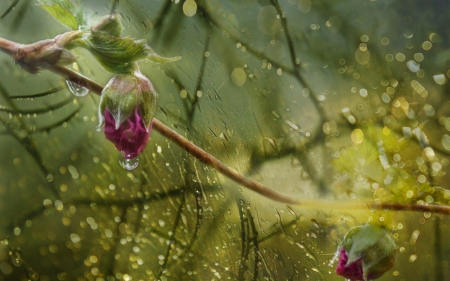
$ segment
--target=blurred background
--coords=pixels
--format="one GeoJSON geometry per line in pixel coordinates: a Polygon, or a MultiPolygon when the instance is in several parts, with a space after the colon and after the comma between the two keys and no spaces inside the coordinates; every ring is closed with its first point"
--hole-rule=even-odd
{"type": "MultiPolygon", "coordinates": [[[[161,65],[144,61],[140,63],[141,71],[150,78],[159,94],[156,118],[238,171],[280,192],[319,202],[305,208],[273,202],[232,182],[154,131],[137,169],[128,172],[119,165],[119,152],[96,130],[99,97],[93,93],[80,98],[71,94],[63,78],[44,70],[38,75],[27,74],[6,53],[0,55],[0,280],[78,280],[344,280],[336,275],[332,259],[343,236],[351,227],[369,222],[391,228],[398,246],[396,265],[379,280],[450,280],[449,220],[447,216],[424,212],[351,210],[333,208],[333,202],[392,202],[449,205],[450,197],[447,191],[450,143],[450,103],[448,99],[450,68],[449,1],[353,0],[334,1],[290,0],[159,0],[95,1],[79,0],[79,5],[88,22],[110,13],[113,6],[122,17],[126,35],[147,41],[157,54],[168,57],[182,56],[182,61],[161,65]]],[[[69,30],[40,8],[35,0],[4,0],[0,6],[0,37],[25,44],[53,37],[69,30]]],[[[104,85],[114,75],[104,70],[87,51],[74,49],[79,58],[72,68],[104,85]]]]}

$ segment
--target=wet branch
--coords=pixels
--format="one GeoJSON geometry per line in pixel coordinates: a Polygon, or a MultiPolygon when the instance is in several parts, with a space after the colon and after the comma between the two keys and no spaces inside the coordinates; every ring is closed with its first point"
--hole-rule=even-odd
{"type": "MultiPolygon", "coordinates": [[[[374,209],[391,210],[429,212],[446,214],[450,214],[450,207],[442,205],[428,205],[410,204],[391,202],[380,203],[348,202],[341,202],[318,200],[304,200],[278,192],[254,180],[248,178],[232,168],[229,167],[219,160],[155,118],[153,120],[153,128],[166,137],[178,145],[205,164],[209,165],[225,176],[239,184],[244,186],[253,191],[275,201],[299,206],[300,207],[336,210],[364,210],[368,208],[374,209]]],[[[93,92],[100,95],[103,89],[103,86],[92,80],[66,67],[48,65],[44,67],[68,80],[75,82],[86,87],[93,92]]],[[[16,60],[20,58],[16,53],[21,45],[17,43],[1,38],[0,39],[0,50],[16,59],[15,63],[21,64],[23,62],[16,60]]]]}

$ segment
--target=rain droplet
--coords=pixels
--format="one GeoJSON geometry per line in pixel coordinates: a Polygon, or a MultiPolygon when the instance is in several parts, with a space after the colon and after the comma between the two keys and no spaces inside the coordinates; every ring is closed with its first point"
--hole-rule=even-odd
{"type": "Polygon", "coordinates": [[[362,97],[367,97],[368,93],[367,89],[362,88],[362,90],[361,88],[359,92],[361,96],[362,97]]]}
{"type": "Polygon", "coordinates": [[[411,60],[407,62],[407,67],[408,67],[410,71],[414,72],[418,72],[420,69],[420,64],[413,60],[411,60]]]}
{"type": "Polygon", "coordinates": [[[183,5],[183,11],[186,16],[191,17],[195,15],[197,11],[197,5],[195,1],[193,0],[187,0],[183,5]]]}
{"type": "Polygon", "coordinates": [[[447,150],[450,150],[450,136],[446,134],[444,134],[442,138],[442,143],[443,147],[447,150]]]}
{"type": "Polygon", "coordinates": [[[439,75],[435,75],[434,74],[433,79],[438,85],[442,85],[445,84],[446,80],[446,78],[444,74],[437,74],[439,75]]]}
{"type": "Polygon", "coordinates": [[[239,87],[245,84],[246,80],[246,75],[245,71],[241,68],[236,68],[232,71],[231,78],[232,82],[237,86],[239,86],[239,87]]]}
{"type": "Polygon", "coordinates": [[[125,158],[122,156],[123,157],[119,160],[119,164],[126,170],[134,170],[139,164],[139,157],[137,157],[129,159],[125,158]]]}
{"type": "Polygon", "coordinates": [[[79,96],[80,97],[85,96],[89,93],[89,89],[75,82],[68,80],[66,80],[66,83],[69,89],[75,96],[79,96]]]}
{"type": "Polygon", "coordinates": [[[406,58],[404,54],[402,53],[397,53],[395,56],[395,57],[399,62],[403,62],[405,59],[406,58]]]}
{"type": "Polygon", "coordinates": [[[351,138],[353,142],[353,143],[357,144],[361,144],[363,142],[364,138],[364,134],[362,130],[360,129],[354,129],[351,134],[351,138]]]}

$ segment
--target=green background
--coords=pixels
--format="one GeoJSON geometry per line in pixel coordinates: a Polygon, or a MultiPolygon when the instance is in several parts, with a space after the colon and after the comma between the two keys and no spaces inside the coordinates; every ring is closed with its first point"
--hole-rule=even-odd
{"type": "MultiPolygon", "coordinates": [[[[379,280],[450,280],[448,225],[448,216],[427,213],[359,211],[333,208],[333,202],[370,202],[376,200],[449,204],[446,194],[450,133],[450,104],[447,97],[450,44],[448,24],[450,4],[445,1],[355,0],[332,1],[284,0],[196,1],[197,11],[190,18],[183,9],[194,2],[159,0],[129,0],[118,2],[116,9],[122,16],[126,35],[146,40],[157,53],[167,57],[182,56],[182,60],[162,65],[141,61],[140,70],[150,78],[159,94],[157,118],[228,165],[276,190],[301,198],[324,200],[314,206],[300,207],[273,202],[232,182],[154,131],[137,169],[125,172],[118,163],[119,154],[96,128],[99,96],[92,94],[81,98],[71,95],[62,77],[44,70],[38,75],[27,74],[5,53],[0,54],[0,103],[3,107],[0,115],[0,280],[287,280],[340,280],[330,263],[343,236],[351,227],[373,221],[383,223],[392,230],[398,246],[396,265],[379,280]],[[403,127],[422,128],[435,154],[432,159],[425,154],[417,138],[403,136],[403,127]],[[409,179],[392,186],[386,182],[386,175],[401,170],[409,172],[409,179]],[[390,171],[380,164],[380,139],[385,142],[390,171]],[[55,93],[31,99],[13,99],[25,95],[33,96],[53,89],[55,93]],[[357,128],[366,134],[363,143],[359,143],[357,128]],[[342,113],[347,107],[354,119],[342,113]],[[380,195],[383,188],[391,197],[380,195]]],[[[53,37],[68,30],[30,0],[4,0],[0,6],[0,37],[25,44],[53,37]]],[[[74,49],[79,58],[73,68],[104,86],[111,77],[87,51],[74,49]]],[[[89,22],[109,13],[114,1],[78,1],[89,22]]]]}

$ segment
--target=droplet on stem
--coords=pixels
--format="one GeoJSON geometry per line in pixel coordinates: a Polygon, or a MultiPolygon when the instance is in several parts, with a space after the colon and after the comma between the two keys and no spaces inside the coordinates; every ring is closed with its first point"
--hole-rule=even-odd
{"type": "Polygon", "coordinates": [[[119,164],[126,170],[134,170],[139,164],[139,158],[138,156],[134,158],[129,158],[131,159],[126,158],[123,156],[122,155],[119,161],[119,164]]]}
{"type": "Polygon", "coordinates": [[[81,97],[86,95],[89,93],[89,89],[75,82],[68,80],[66,80],[66,83],[70,91],[76,96],[77,96],[81,97]]]}

